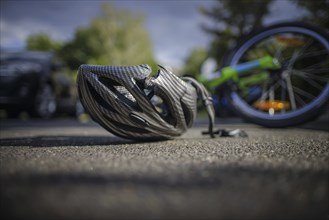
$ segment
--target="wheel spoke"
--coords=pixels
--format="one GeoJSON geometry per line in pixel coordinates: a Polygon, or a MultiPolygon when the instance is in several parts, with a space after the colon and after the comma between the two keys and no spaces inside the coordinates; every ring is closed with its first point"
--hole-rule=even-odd
{"type": "Polygon", "coordinates": [[[269,101],[274,101],[275,100],[275,96],[273,88],[274,87],[270,87],[269,92],[269,101]]]}
{"type": "Polygon", "coordinates": [[[315,75],[311,73],[298,70],[292,70],[291,73],[292,75],[296,75],[304,78],[311,79],[324,82],[328,82],[329,80],[329,78],[316,75],[315,75]]]}
{"type": "MultiPolygon", "coordinates": [[[[279,84],[281,85],[281,96],[280,100],[284,102],[286,101],[286,87],[284,83],[284,80],[280,79],[282,80],[279,80],[279,84]]],[[[281,111],[281,113],[284,113],[285,112],[285,108],[282,108],[281,111]]]]}
{"type": "Polygon", "coordinates": [[[322,70],[321,69],[325,68],[326,65],[328,67],[329,60],[327,59],[325,59],[319,62],[311,64],[313,65],[306,66],[302,69],[299,70],[301,70],[308,71],[306,72],[318,69],[322,70]]]}
{"type": "Polygon", "coordinates": [[[278,62],[283,62],[284,60],[282,53],[282,49],[281,51],[280,47],[277,47],[276,51],[275,52],[274,58],[278,59],[280,61],[278,62]]]}
{"type": "Polygon", "coordinates": [[[305,97],[309,98],[311,100],[315,99],[316,97],[313,95],[297,87],[293,86],[292,85],[293,90],[297,93],[304,96],[305,97]]]}
{"type": "Polygon", "coordinates": [[[312,85],[312,86],[320,91],[322,91],[323,87],[324,86],[322,86],[318,83],[315,81],[310,77],[306,75],[300,74],[296,73],[298,74],[293,74],[297,76],[298,76],[309,84],[312,85]]]}
{"type": "Polygon", "coordinates": [[[293,53],[291,57],[289,58],[288,59],[288,68],[286,69],[292,69],[294,64],[300,55],[313,43],[313,40],[311,39],[310,38],[302,48],[296,48],[293,53]]]}
{"type": "Polygon", "coordinates": [[[328,54],[328,51],[326,50],[322,50],[318,51],[309,51],[311,52],[301,54],[298,58],[299,59],[303,59],[317,56],[324,55],[328,54]]]}
{"type": "Polygon", "coordinates": [[[265,84],[262,90],[262,94],[260,98],[255,101],[259,101],[261,102],[265,101],[267,97],[268,97],[271,90],[275,91],[279,86],[279,82],[277,82],[273,85],[266,91],[266,86],[265,84]]]}
{"type": "MultiPolygon", "coordinates": [[[[285,84],[285,80],[281,80],[280,82],[281,88],[281,101],[286,101],[286,90],[288,91],[287,85],[285,84]]],[[[300,104],[302,105],[300,106],[303,106],[307,104],[302,100],[304,99],[301,99],[297,93],[294,93],[293,95],[296,102],[296,107],[298,102],[300,104]]],[[[285,109],[283,109],[282,108],[281,113],[285,113],[285,109]]]]}
{"type": "Polygon", "coordinates": [[[288,74],[286,78],[285,76],[286,86],[287,84],[287,89],[288,93],[291,106],[294,111],[296,108],[296,102],[294,94],[293,87],[291,83],[290,77],[288,74]]]}
{"type": "Polygon", "coordinates": [[[307,102],[306,104],[302,98],[300,98],[300,96],[296,93],[295,92],[295,96],[297,103],[298,103],[302,104],[300,105],[303,106],[307,105],[307,102]]]}

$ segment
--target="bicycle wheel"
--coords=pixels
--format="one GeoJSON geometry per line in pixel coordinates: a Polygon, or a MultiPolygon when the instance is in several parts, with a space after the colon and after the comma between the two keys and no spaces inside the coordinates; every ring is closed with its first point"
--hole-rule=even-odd
{"type": "Polygon", "coordinates": [[[236,112],[251,122],[268,127],[282,127],[291,126],[306,122],[318,116],[328,103],[329,95],[329,50],[328,33],[320,28],[308,24],[296,23],[283,23],[271,26],[249,36],[234,49],[224,63],[227,66],[233,66],[237,64],[260,58],[269,55],[277,59],[281,63],[281,68],[276,70],[256,70],[249,74],[239,76],[239,83],[231,82],[227,96],[230,104],[236,112]],[[266,76],[258,80],[249,80],[258,75],[266,76]],[[247,82],[242,87],[240,82],[247,82]]]}

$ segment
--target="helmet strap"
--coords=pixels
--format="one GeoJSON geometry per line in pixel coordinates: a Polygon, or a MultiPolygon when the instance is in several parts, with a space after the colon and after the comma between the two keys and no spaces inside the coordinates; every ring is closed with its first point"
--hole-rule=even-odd
{"type": "Polygon", "coordinates": [[[206,108],[208,116],[209,122],[208,127],[208,131],[204,131],[203,130],[202,135],[210,135],[211,138],[215,138],[215,135],[218,135],[220,137],[248,137],[247,133],[244,131],[240,129],[236,129],[229,131],[224,129],[220,129],[214,130],[215,118],[215,113],[213,105],[213,101],[209,93],[205,87],[200,83],[193,78],[189,77],[182,77],[183,80],[189,83],[196,89],[198,96],[198,98],[201,98],[204,107],[206,108]]]}

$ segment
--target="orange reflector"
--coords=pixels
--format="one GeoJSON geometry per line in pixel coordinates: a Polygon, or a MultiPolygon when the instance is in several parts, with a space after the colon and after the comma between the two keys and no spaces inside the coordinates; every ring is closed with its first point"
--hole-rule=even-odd
{"type": "Polygon", "coordinates": [[[277,36],[276,38],[279,42],[287,44],[293,46],[302,46],[306,43],[305,42],[303,39],[295,37],[285,36],[277,36]]]}
{"type": "Polygon", "coordinates": [[[285,101],[276,100],[274,101],[258,101],[254,103],[254,107],[261,110],[267,111],[271,109],[273,109],[275,111],[285,110],[290,109],[290,105],[289,102],[285,101]]]}

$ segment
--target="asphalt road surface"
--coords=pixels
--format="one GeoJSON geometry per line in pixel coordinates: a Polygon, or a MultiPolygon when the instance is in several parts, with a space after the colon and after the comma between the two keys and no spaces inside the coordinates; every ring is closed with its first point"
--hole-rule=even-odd
{"type": "Polygon", "coordinates": [[[249,138],[223,138],[211,139],[200,134],[206,127],[206,122],[200,121],[184,135],[174,140],[155,142],[135,142],[115,137],[94,123],[81,124],[73,120],[61,119],[48,121],[32,120],[27,121],[1,120],[0,151],[1,168],[0,172],[1,184],[1,217],[21,219],[276,219],[280,218],[291,219],[311,218],[316,219],[329,219],[329,179],[329,145],[328,118],[321,119],[296,128],[276,129],[269,129],[245,123],[238,119],[226,119],[218,122],[217,127],[231,129],[240,128],[248,132],[249,138]]]}

